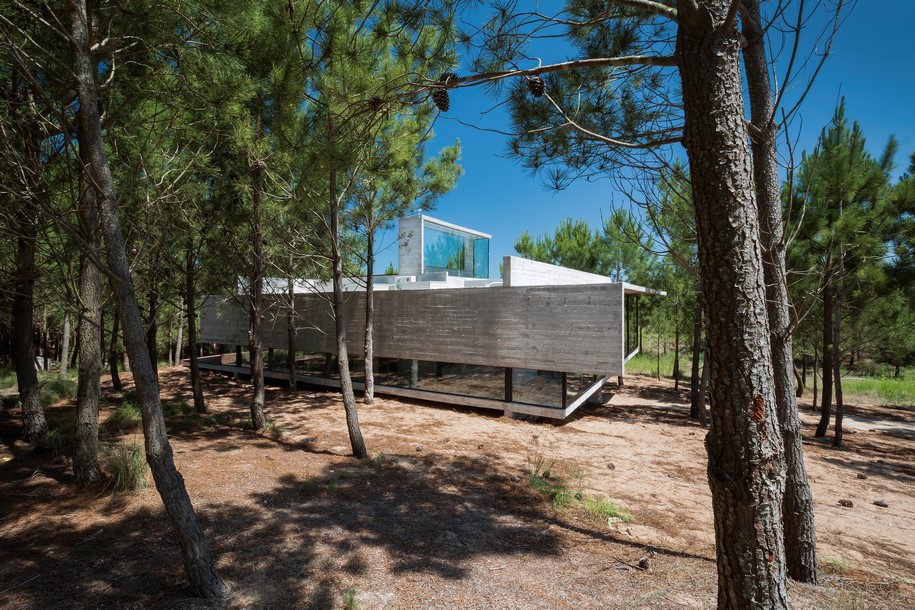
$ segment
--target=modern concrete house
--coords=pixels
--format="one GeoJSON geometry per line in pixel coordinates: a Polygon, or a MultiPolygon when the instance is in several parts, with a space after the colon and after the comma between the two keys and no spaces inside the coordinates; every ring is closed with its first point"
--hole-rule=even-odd
{"type": "MultiPolygon", "coordinates": [[[[399,275],[375,277],[375,385],[379,393],[563,419],[584,403],[599,398],[605,382],[625,374],[625,362],[638,352],[638,302],[641,295],[658,293],[632,284],[611,282],[609,278],[510,256],[503,257],[503,279],[488,279],[490,235],[420,215],[401,219],[399,226],[399,275]]],[[[290,319],[294,331],[298,382],[339,388],[330,282],[296,281],[292,300],[285,292],[286,280],[275,282],[277,290],[265,298],[270,304],[264,331],[264,346],[272,349],[287,350],[290,319]]],[[[204,297],[201,309],[201,340],[231,346],[248,345],[249,318],[243,295],[204,297]]],[[[364,337],[364,279],[350,278],[345,281],[346,328],[355,386],[361,390],[361,362],[364,337]]],[[[204,368],[245,373],[247,368],[231,354],[201,362],[204,368]]],[[[265,373],[270,377],[289,378],[284,364],[265,373]]]]}

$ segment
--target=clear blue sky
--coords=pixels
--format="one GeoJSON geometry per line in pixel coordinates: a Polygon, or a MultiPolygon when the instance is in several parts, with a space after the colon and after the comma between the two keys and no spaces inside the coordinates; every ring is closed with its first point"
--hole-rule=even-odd
{"type": "MultiPolygon", "coordinates": [[[[461,125],[452,119],[504,128],[498,112],[479,117],[492,106],[492,101],[473,88],[451,91],[451,109],[436,121],[436,149],[460,138],[463,147],[462,162],[465,172],[456,189],[440,200],[431,216],[492,234],[490,276],[498,278],[498,266],[503,255],[514,254],[513,242],[526,229],[536,236],[551,230],[568,216],[583,218],[596,227],[613,205],[625,205],[626,198],[615,191],[610,181],[579,182],[560,192],[550,191],[539,178],[529,176],[517,161],[505,157],[506,137],[461,125]]],[[[915,19],[915,0],[889,0],[878,3],[862,0],[845,18],[831,52],[790,131],[797,142],[797,162],[802,150],[812,151],[822,127],[828,123],[841,96],[845,96],[847,117],[860,123],[871,154],[879,155],[891,133],[899,140],[894,179],[907,167],[909,155],[915,151],[915,37],[911,29],[915,19]]],[[[378,252],[377,269],[383,270],[392,260],[396,267],[396,231],[389,231],[382,241],[390,247],[378,252]]],[[[543,56],[544,64],[563,59],[543,56]]],[[[806,39],[806,44],[809,51],[813,41],[806,39]]],[[[797,97],[796,89],[786,97],[797,97]]]]}

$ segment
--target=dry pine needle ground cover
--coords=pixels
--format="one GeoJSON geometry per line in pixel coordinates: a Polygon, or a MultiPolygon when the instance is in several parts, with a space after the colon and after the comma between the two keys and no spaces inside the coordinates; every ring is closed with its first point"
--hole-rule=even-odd
{"type": "MultiPolygon", "coordinates": [[[[177,461],[233,596],[219,605],[188,598],[178,546],[153,488],[131,495],[74,489],[66,457],[33,452],[17,439],[20,413],[13,408],[0,422],[0,608],[500,608],[705,608],[715,606],[715,573],[710,497],[705,478],[704,431],[687,418],[687,400],[667,383],[634,377],[607,405],[585,407],[564,424],[510,420],[485,412],[384,399],[359,411],[372,460],[351,459],[341,403],[336,393],[269,389],[267,408],[272,427],[261,435],[244,428],[250,391],[244,384],[214,375],[204,378],[211,418],[200,420],[177,413],[168,420],[177,461]],[[530,469],[566,483],[570,501],[561,508],[528,483],[530,469]],[[589,499],[608,499],[631,512],[631,522],[596,515],[584,506],[589,499]]],[[[810,438],[816,416],[805,410],[805,449],[815,498],[822,586],[790,585],[796,608],[908,608],[915,597],[915,416],[911,410],[857,407],[847,418],[846,447],[839,451],[810,438]]],[[[141,433],[108,420],[121,397],[107,389],[102,417],[104,438],[142,441],[141,433]]],[[[160,370],[163,400],[189,400],[186,369],[160,370]]],[[[72,401],[50,409],[50,419],[72,418],[72,401]]]]}

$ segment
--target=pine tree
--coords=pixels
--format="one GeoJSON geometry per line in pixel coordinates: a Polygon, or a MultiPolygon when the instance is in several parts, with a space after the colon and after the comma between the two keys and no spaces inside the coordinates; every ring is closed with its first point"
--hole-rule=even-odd
{"type": "Polygon", "coordinates": [[[884,233],[889,221],[886,199],[892,142],[879,161],[865,151],[865,139],[859,125],[855,122],[850,128],[844,113],[844,103],[839,106],[830,126],[823,130],[816,149],[809,155],[804,154],[793,189],[798,199],[791,204],[798,216],[803,205],[803,213],[792,253],[792,268],[809,273],[809,281],[796,284],[803,291],[795,297],[800,302],[810,303],[818,299],[822,308],[823,389],[820,420],[816,432],[818,438],[826,435],[831,413],[832,389],[836,390],[836,444],[841,444],[841,328],[844,308],[856,283],[867,276],[868,270],[880,261],[885,251],[884,233]]]}

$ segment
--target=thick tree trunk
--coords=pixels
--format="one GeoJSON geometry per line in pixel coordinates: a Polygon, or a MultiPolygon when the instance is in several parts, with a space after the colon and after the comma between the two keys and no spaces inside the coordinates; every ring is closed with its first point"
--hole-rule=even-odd
{"type": "Polygon", "coordinates": [[[691,400],[690,411],[690,417],[696,420],[700,415],[699,389],[700,379],[700,362],[702,358],[701,344],[702,334],[702,308],[701,299],[697,298],[694,319],[691,372],[690,389],[690,396],[691,400]]]}
{"type": "Polygon", "coordinates": [[[101,226],[107,244],[106,253],[112,285],[121,315],[126,347],[133,362],[133,374],[142,414],[147,459],[158,491],[181,544],[186,572],[194,594],[208,598],[219,598],[227,591],[219,577],[181,476],[174,464],[172,451],[166,433],[155,373],[149,360],[142,321],[133,286],[119,218],[113,182],[104,147],[95,84],[97,66],[90,57],[88,23],[85,0],[68,0],[68,8],[76,83],[81,109],[79,120],[83,137],[79,147],[86,149],[92,179],[98,190],[101,226]]]}
{"type": "Polygon", "coordinates": [[[71,330],[70,314],[69,309],[65,309],[63,320],[63,329],[61,337],[60,348],[58,356],[59,364],[59,377],[62,379],[68,379],[68,368],[69,346],[71,330]]]}
{"type": "MultiPolygon", "coordinates": [[[[76,442],[73,460],[73,470],[77,485],[84,486],[100,481],[102,474],[98,459],[98,437],[100,386],[100,375],[102,363],[102,339],[101,332],[102,316],[100,271],[96,265],[100,252],[99,242],[98,201],[92,178],[88,173],[91,160],[86,149],[80,148],[79,155],[80,166],[79,219],[83,251],[80,262],[80,303],[79,330],[80,340],[77,394],[76,442]]],[[[80,128],[78,132],[80,141],[85,139],[80,128]]]]}
{"type": "Polygon", "coordinates": [[[349,437],[354,458],[364,459],[368,455],[359,424],[358,413],[351,377],[347,347],[344,307],[344,298],[342,286],[343,274],[343,260],[339,222],[339,205],[335,170],[331,170],[329,183],[330,187],[330,209],[334,299],[333,304],[335,323],[338,367],[349,437]]]}
{"type": "Polygon", "coordinates": [[[715,524],[718,574],[718,608],[788,608],[781,510],[784,484],[782,439],[778,424],[760,240],[750,155],[747,146],[739,55],[739,40],[735,27],[724,27],[732,0],[678,1],[677,51],[685,115],[683,144],[688,152],[695,209],[707,339],[712,348],[709,353],[711,420],[706,442],[709,459],[708,470],[715,524]]]}
{"type": "Polygon", "coordinates": [[[784,539],[788,575],[798,581],[815,584],[817,580],[816,536],[814,525],[813,500],[804,463],[800,420],[797,409],[797,397],[793,380],[794,372],[792,338],[790,332],[790,312],[786,276],[780,184],[776,142],[777,132],[775,124],[768,62],[758,0],[746,0],[749,17],[743,20],[744,32],[747,39],[743,52],[751,112],[751,119],[756,131],[751,141],[755,187],[762,244],[763,265],[766,290],[766,306],[770,328],[776,405],[783,440],[786,475],[782,514],[784,525],[784,539]]]}
{"type": "Polygon", "coordinates": [[[263,339],[263,265],[262,232],[261,220],[262,212],[262,173],[265,169],[260,161],[255,161],[251,171],[253,183],[252,197],[253,207],[252,230],[252,276],[250,280],[250,325],[251,333],[249,345],[249,356],[253,396],[250,408],[253,430],[262,430],[266,424],[264,411],[265,393],[263,339]]]}
{"type": "Polygon", "coordinates": [[[367,223],[367,242],[366,246],[367,260],[367,270],[365,304],[364,366],[365,381],[364,404],[370,405],[374,403],[374,377],[373,364],[374,352],[373,348],[374,300],[374,285],[373,281],[374,259],[374,234],[371,217],[367,223]]]}
{"type": "Polygon", "coordinates": [[[198,341],[197,328],[195,267],[196,261],[194,254],[193,238],[189,238],[186,253],[186,292],[185,296],[186,300],[188,328],[188,345],[189,365],[195,412],[201,414],[208,412],[203,393],[198,357],[198,341]]]}
{"type": "Polygon", "coordinates": [[[119,325],[120,317],[116,310],[113,313],[112,330],[108,354],[108,361],[112,384],[113,389],[118,392],[122,391],[123,387],[118,370],[118,347],[119,325]]]}
{"type": "Polygon", "coordinates": [[[831,413],[833,378],[833,323],[834,295],[832,281],[830,276],[823,292],[823,317],[822,334],[823,342],[822,351],[823,355],[822,370],[822,390],[820,419],[815,432],[815,437],[825,438],[828,429],[831,413]]]}
{"type": "Polygon", "coordinates": [[[47,434],[48,427],[40,397],[36,365],[36,350],[33,319],[34,287],[37,272],[35,263],[36,243],[38,226],[40,177],[42,170],[40,155],[40,136],[36,131],[25,136],[25,157],[28,164],[26,192],[16,216],[18,228],[15,294],[13,300],[13,352],[20,400],[23,417],[23,431],[25,440],[32,442],[47,434]]]}

